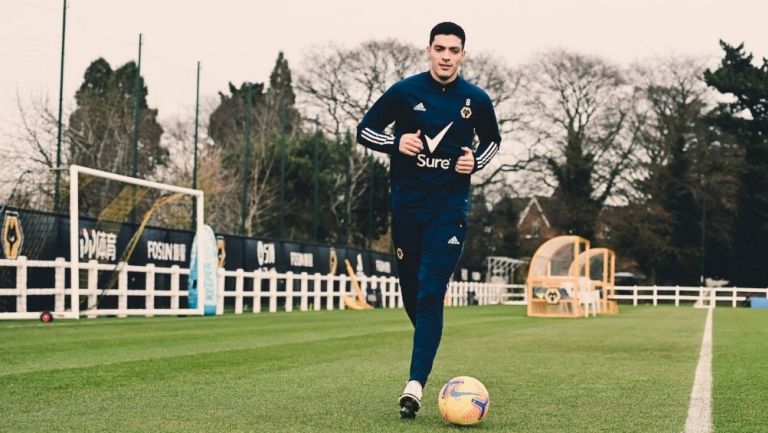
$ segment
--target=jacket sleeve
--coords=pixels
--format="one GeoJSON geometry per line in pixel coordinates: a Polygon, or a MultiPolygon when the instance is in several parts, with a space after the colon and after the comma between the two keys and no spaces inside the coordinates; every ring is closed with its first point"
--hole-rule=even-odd
{"type": "Polygon", "coordinates": [[[472,172],[474,173],[484,168],[491,160],[495,155],[499,149],[501,138],[497,121],[492,102],[487,95],[480,109],[476,126],[476,132],[480,142],[474,153],[475,165],[472,172]]]}
{"type": "Polygon", "coordinates": [[[373,104],[361,121],[357,128],[357,142],[372,150],[389,154],[393,154],[399,145],[399,136],[394,134],[389,134],[385,132],[386,127],[393,123],[396,119],[397,107],[397,90],[396,86],[392,86],[373,104]]]}

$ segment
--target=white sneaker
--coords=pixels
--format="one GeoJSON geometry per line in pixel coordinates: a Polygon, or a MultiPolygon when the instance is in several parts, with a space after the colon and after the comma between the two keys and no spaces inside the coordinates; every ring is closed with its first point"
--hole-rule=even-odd
{"type": "Polygon", "coordinates": [[[400,410],[401,418],[406,418],[410,419],[415,418],[416,414],[420,408],[420,402],[422,398],[423,389],[421,383],[415,380],[409,380],[407,383],[403,392],[399,398],[398,403],[400,406],[400,410]]]}

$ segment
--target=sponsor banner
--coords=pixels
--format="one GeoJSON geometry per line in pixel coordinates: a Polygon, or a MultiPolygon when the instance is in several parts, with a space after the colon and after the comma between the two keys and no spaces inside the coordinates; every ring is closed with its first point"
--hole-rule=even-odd
{"type": "Polygon", "coordinates": [[[147,261],[162,261],[185,262],[187,257],[186,244],[182,243],[176,243],[148,240],[146,245],[147,253],[147,261]]]}
{"type": "Polygon", "coordinates": [[[264,240],[256,240],[256,267],[261,268],[275,268],[277,265],[277,253],[276,242],[264,240]]]}
{"type": "Polygon", "coordinates": [[[113,232],[100,230],[92,228],[90,229],[84,228],[79,231],[79,257],[80,261],[96,260],[100,262],[107,262],[114,263],[118,261],[117,252],[117,238],[118,234],[113,232]]]}
{"type": "MultiPolygon", "coordinates": [[[[290,241],[282,241],[266,238],[247,238],[229,235],[217,235],[215,239],[217,264],[228,270],[242,269],[249,272],[258,269],[274,269],[279,272],[291,271],[295,273],[346,274],[345,259],[349,259],[355,271],[370,275],[397,276],[397,270],[393,255],[369,251],[363,249],[290,241]]],[[[15,253],[36,260],[53,260],[58,257],[69,259],[69,221],[67,217],[41,212],[16,209],[8,209],[0,217],[5,227],[3,257],[10,256],[15,253]],[[6,255],[6,249],[13,254],[6,255]]],[[[190,268],[194,231],[146,227],[128,260],[129,264],[142,266],[151,263],[161,267],[177,265],[182,268],[190,268]]],[[[82,218],[79,225],[78,238],[79,261],[95,260],[101,263],[116,263],[123,260],[128,246],[137,226],[132,224],[97,224],[95,220],[82,218]]]]}
{"type": "Polygon", "coordinates": [[[315,253],[317,249],[310,246],[305,246],[299,243],[291,242],[284,242],[282,245],[284,256],[282,262],[285,271],[300,272],[312,272],[315,268],[315,253]]]}
{"type": "Polygon", "coordinates": [[[375,252],[370,252],[368,256],[370,261],[369,267],[367,269],[371,270],[372,274],[379,275],[392,276],[396,275],[396,270],[394,261],[392,260],[392,256],[375,252]]]}

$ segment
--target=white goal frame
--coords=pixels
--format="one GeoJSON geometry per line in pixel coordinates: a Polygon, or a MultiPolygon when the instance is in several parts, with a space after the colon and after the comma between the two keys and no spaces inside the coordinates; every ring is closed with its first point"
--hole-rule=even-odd
{"type": "MultiPolygon", "coordinates": [[[[56,316],[79,319],[80,315],[79,302],[80,297],[79,282],[79,274],[81,269],[85,269],[86,263],[80,261],[78,233],[79,229],[79,175],[84,174],[122,182],[127,184],[150,188],[193,196],[195,201],[195,210],[196,220],[195,235],[198,240],[204,225],[204,195],[203,191],[144,180],[85,167],[72,164],[70,168],[70,198],[69,202],[70,212],[70,249],[71,311],[56,316]]],[[[156,309],[152,311],[154,315],[204,315],[204,291],[198,288],[197,292],[198,300],[196,309],[184,308],[156,309]]],[[[197,262],[198,281],[204,281],[205,268],[202,262],[203,255],[197,254],[197,262]]],[[[131,310],[126,308],[115,312],[111,310],[108,315],[132,315],[131,310]]],[[[138,310],[135,315],[146,315],[145,310],[138,310]]],[[[116,264],[118,272],[125,263],[116,264]]],[[[88,312],[87,315],[98,314],[98,310],[94,312],[88,312]]]]}

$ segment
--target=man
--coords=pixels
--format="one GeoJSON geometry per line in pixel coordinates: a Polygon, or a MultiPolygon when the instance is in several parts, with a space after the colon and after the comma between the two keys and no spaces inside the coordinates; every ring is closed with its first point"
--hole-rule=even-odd
{"type": "Polygon", "coordinates": [[[467,229],[467,214],[469,203],[470,175],[487,165],[499,149],[500,135],[492,103],[487,93],[457,75],[464,56],[465,32],[456,23],[444,22],[432,28],[428,47],[429,71],[405,79],[393,85],[374,103],[357,128],[357,141],[366,147],[391,155],[390,173],[393,241],[396,252],[401,291],[406,312],[415,329],[409,379],[398,401],[402,418],[414,418],[421,405],[422,391],[432,367],[442,333],[443,304],[448,282],[460,257],[467,229]],[[471,148],[475,132],[480,140],[475,152],[471,148]],[[384,130],[394,122],[392,134],[384,130]]]}

